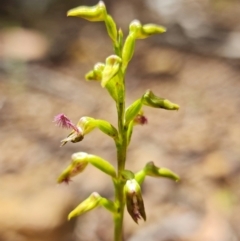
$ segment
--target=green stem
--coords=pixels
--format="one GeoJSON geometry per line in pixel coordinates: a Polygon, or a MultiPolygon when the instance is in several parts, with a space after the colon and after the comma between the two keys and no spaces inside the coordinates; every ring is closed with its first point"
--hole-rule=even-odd
{"type": "Polygon", "coordinates": [[[123,239],[123,226],[124,208],[125,204],[123,191],[124,185],[123,183],[119,182],[118,181],[115,185],[115,202],[118,208],[117,209],[117,213],[114,214],[114,241],[122,241],[123,239]]]}
{"type": "Polygon", "coordinates": [[[125,92],[124,77],[122,73],[120,73],[119,76],[121,79],[123,83],[123,87],[118,103],[116,104],[118,116],[118,129],[119,137],[117,145],[116,143],[117,152],[118,174],[115,184],[115,203],[117,207],[117,213],[114,214],[114,241],[122,241],[123,239],[123,224],[124,210],[125,204],[124,191],[124,184],[125,184],[122,180],[121,176],[121,172],[125,169],[126,156],[127,148],[127,132],[125,131],[124,124],[125,102],[125,92]]]}

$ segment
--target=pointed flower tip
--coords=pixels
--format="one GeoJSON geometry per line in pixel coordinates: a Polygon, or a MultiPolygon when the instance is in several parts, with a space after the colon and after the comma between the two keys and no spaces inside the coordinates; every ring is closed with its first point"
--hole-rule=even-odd
{"type": "Polygon", "coordinates": [[[163,33],[167,32],[167,28],[162,26],[159,27],[159,32],[162,33],[163,33]]]}
{"type": "Polygon", "coordinates": [[[72,9],[71,9],[67,11],[67,17],[72,17],[76,16],[76,8],[72,9]]]}
{"type": "Polygon", "coordinates": [[[71,10],[67,11],[66,16],[68,17],[72,15],[70,15],[70,11],[71,10]]]}
{"type": "Polygon", "coordinates": [[[68,215],[68,220],[69,222],[72,218],[73,217],[72,212],[68,215]]]}
{"type": "Polygon", "coordinates": [[[174,104],[174,110],[177,110],[177,112],[180,108],[180,106],[176,104],[174,104]]]}
{"type": "Polygon", "coordinates": [[[69,184],[72,180],[68,177],[64,179],[58,178],[57,182],[60,184],[63,183],[69,185],[69,184]]]}

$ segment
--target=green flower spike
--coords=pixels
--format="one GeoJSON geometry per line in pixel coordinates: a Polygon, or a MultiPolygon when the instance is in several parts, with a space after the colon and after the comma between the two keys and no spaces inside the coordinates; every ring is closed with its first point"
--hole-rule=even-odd
{"type": "Polygon", "coordinates": [[[141,189],[140,186],[135,179],[133,179],[127,181],[124,187],[124,191],[126,202],[128,212],[135,222],[138,223],[138,220],[142,218],[143,218],[144,221],[146,221],[146,217],[144,205],[141,193],[141,189]]]}
{"type": "Polygon", "coordinates": [[[90,7],[86,6],[82,6],[72,9],[67,12],[67,16],[84,18],[85,19],[89,21],[95,22],[100,21],[104,21],[107,15],[107,13],[105,5],[101,0],[97,5],[90,7]]]}

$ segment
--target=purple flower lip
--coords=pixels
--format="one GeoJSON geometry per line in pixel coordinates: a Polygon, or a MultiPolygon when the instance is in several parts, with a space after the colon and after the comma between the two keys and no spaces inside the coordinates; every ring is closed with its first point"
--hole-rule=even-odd
{"type": "Polygon", "coordinates": [[[53,122],[57,124],[56,125],[62,128],[68,129],[72,129],[76,131],[78,133],[80,132],[78,127],[72,123],[70,119],[65,115],[62,113],[57,115],[54,118],[53,122]]]}
{"type": "Polygon", "coordinates": [[[148,120],[144,115],[139,114],[135,117],[134,121],[136,125],[137,124],[143,125],[148,124],[148,120]]]}

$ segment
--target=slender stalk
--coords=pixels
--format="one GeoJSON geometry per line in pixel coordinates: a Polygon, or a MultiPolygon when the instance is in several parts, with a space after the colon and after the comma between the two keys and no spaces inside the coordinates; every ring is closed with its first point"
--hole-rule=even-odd
{"type": "Polygon", "coordinates": [[[114,241],[122,241],[123,239],[123,226],[124,208],[125,205],[123,191],[124,184],[123,184],[118,181],[118,182],[115,186],[115,202],[118,208],[118,212],[114,214],[114,241]]]}
{"type": "Polygon", "coordinates": [[[117,180],[115,184],[115,201],[117,208],[117,212],[114,216],[114,241],[122,241],[123,239],[123,225],[124,211],[125,203],[123,189],[124,191],[124,183],[121,178],[121,173],[125,168],[126,157],[127,147],[127,137],[126,132],[124,128],[124,124],[125,102],[125,86],[124,75],[121,73],[119,73],[119,77],[121,82],[123,83],[123,87],[119,101],[116,105],[118,117],[118,124],[119,142],[116,144],[117,152],[118,173],[117,180]]]}

